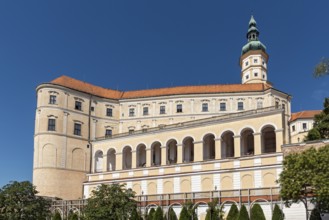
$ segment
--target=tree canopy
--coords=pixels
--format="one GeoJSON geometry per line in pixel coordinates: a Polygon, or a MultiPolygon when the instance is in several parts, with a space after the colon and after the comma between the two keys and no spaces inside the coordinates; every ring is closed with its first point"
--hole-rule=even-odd
{"type": "Polygon", "coordinates": [[[50,201],[43,198],[37,196],[38,191],[36,189],[29,181],[25,181],[21,182],[14,181],[4,186],[0,190],[0,219],[31,219],[42,220],[47,218],[50,214],[50,201]]]}
{"type": "Polygon", "coordinates": [[[250,220],[248,212],[246,206],[243,204],[241,207],[238,218],[236,219],[239,220],[250,220]]]}
{"type": "Polygon", "coordinates": [[[315,115],[314,120],[314,124],[313,129],[311,129],[308,133],[306,137],[306,140],[329,139],[329,98],[325,98],[323,111],[319,114],[315,115]]]}
{"type": "Polygon", "coordinates": [[[329,74],[329,58],[322,58],[320,62],[315,66],[313,73],[314,77],[319,77],[324,76],[329,74]]]}
{"type": "Polygon", "coordinates": [[[223,215],[223,211],[222,210],[218,208],[217,203],[218,205],[218,200],[217,198],[215,199],[210,202],[208,202],[208,207],[206,217],[205,219],[208,220],[218,220],[222,219],[223,215]]]}
{"type": "Polygon", "coordinates": [[[85,206],[84,213],[86,218],[94,220],[95,219],[109,219],[107,220],[128,219],[132,214],[133,210],[137,208],[136,200],[134,200],[135,194],[131,189],[125,189],[125,184],[115,184],[107,185],[103,184],[96,188],[98,189],[92,191],[92,195],[87,201],[87,205],[85,206]]]}
{"type": "Polygon", "coordinates": [[[260,205],[256,203],[256,204],[253,205],[251,209],[251,213],[250,216],[252,220],[266,220],[264,213],[260,205]]]}
{"type": "Polygon", "coordinates": [[[273,211],[272,220],[284,220],[284,214],[278,205],[279,204],[275,204],[274,210],[273,211]]]}
{"type": "Polygon", "coordinates": [[[283,170],[280,175],[278,182],[281,186],[280,195],[285,204],[289,207],[293,203],[303,202],[307,206],[307,198],[310,198],[312,203],[313,203],[319,208],[320,212],[325,212],[329,210],[329,145],[322,147],[317,150],[313,148],[307,150],[300,153],[288,154],[283,161],[283,170]]]}
{"type": "Polygon", "coordinates": [[[233,203],[229,211],[227,218],[227,220],[236,220],[239,216],[239,211],[235,203],[233,203]]]}

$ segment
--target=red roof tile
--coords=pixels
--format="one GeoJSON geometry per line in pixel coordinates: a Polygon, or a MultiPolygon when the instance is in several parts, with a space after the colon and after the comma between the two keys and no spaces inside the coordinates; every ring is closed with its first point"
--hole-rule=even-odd
{"type": "Polygon", "coordinates": [[[313,117],[317,114],[319,114],[323,111],[319,110],[307,110],[309,111],[304,111],[293,113],[292,113],[291,117],[290,122],[294,121],[298,119],[310,119],[315,118],[313,117]]]}

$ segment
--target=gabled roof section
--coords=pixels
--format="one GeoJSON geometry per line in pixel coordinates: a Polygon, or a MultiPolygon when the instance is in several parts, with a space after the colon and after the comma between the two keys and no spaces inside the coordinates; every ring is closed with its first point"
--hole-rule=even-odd
{"type": "Polygon", "coordinates": [[[313,119],[316,114],[319,114],[323,111],[319,110],[307,110],[309,111],[304,111],[293,113],[292,113],[291,117],[290,122],[292,122],[299,119],[313,119]]]}
{"type": "Polygon", "coordinates": [[[238,84],[216,85],[185,86],[174,87],[153,89],[130,91],[121,91],[109,89],[104,88],[87,83],[67,76],[60,76],[49,83],[62,86],[82,92],[105,98],[114,99],[128,99],[139,98],[154,97],[174,95],[193,94],[201,94],[224,93],[247,92],[257,92],[264,91],[273,87],[268,84],[259,83],[251,84],[238,84]]]}

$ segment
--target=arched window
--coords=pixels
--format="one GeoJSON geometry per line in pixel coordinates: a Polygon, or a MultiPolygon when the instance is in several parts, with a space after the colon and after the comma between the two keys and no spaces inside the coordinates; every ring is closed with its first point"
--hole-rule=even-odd
{"type": "Polygon", "coordinates": [[[227,131],[223,133],[221,137],[222,141],[221,142],[221,158],[227,158],[234,157],[234,136],[233,132],[229,131],[227,131]]]}
{"type": "Polygon", "coordinates": [[[122,161],[123,165],[122,166],[123,169],[131,169],[132,167],[132,150],[130,146],[125,146],[127,147],[124,147],[122,154],[123,154],[122,161]]]}
{"type": "Polygon", "coordinates": [[[95,172],[102,172],[103,170],[103,152],[101,151],[97,151],[95,154],[95,172]]]}
{"type": "Polygon", "coordinates": [[[156,142],[152,144],[151,149],[151,157],[152,155],[151,159],[152,161],[151,165],[154,166],[160,166],[161,164],[161,144],[158,142],[156,142]]]}
{"type": "Polygon", "coordinates": [[[136,161],[136,167],[145,167],[146,163],[146,146],[143,144],[139,144],[141,145],[138,145],[136,152],[136,158],[137,156],[136,161]]]}
{"type": "Polygon", "coordinates": [[[249,128],[245,129],[241,132],[241,156],[243,156],[254,155],[254,141],[253,130],[252,130],[249,128]]]}
{"type": "Polygon", "coordinates": [[[176,164],[177,162],[177,141],[175,140],[169,140],[167,143],[167,164],[176,164]]]}
{"type": "Polygon", "coordinates": [[[267,126],[263,128],[261,132],[262,144],[262,153],[271,153],[276,152],[276,137],[275,128],[272,126],[267,126]]]}
{"type": "Polygon", "coordinates": [[[212,134],[208,134],[204,136],[203,141],[203,160],[206,160],[215,159],[215,136],[212,134]]]}
{"type": "Polygon", "coordinates": [[[183,162],[190,162],[194,161],[194,145],[193,141],[194,142],[193,138],[189,137],[188,137],[183,140],[183,162]]]}
{"type": "Polygon", "coordinates": [[[107,155],[107,171],[115,171],[116,169],[116,151],[113,149],[109,149],[107,155]]]}

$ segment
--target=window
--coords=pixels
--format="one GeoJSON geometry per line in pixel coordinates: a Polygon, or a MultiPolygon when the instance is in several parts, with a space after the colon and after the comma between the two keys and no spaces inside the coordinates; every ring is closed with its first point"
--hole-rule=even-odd
{"type": "Polygon", "coordinates": [[[248,60],[246,63],[245,61],[245,66],[248,66],[249,65],[248,60]]]}
{"type": "Polygon", "coordinates": [[[143,115],[148,115],[149,113],[149,108],[147,107],[143,107],[143,115]]]}
{"type": "Polygon", "coordinates": [[[244,106],[243,108],[243,102],[238,102],[238,110],[243,110],[244,106]]]}
{"type": "Polygon", "coordinates": [[[106,129],[105,133],[105,137],[112,137],[112,130],[110,129],[106,129]]]}
{"type": "Polygon", "coordinates": [[[81,136],[81,124],[77,123],[74,123],[74,135],[78,135],[81,136]]]}
{"type": "Polygon", "coordinates": [[[76,110],[80,110],[81,112],[82,108],[82,103],[79,101],[75,101],[75,108],[76,110]]]}
{"type": "Polygon", "coordinates": [[[295,132],[295,125],[292,126],[292,131],[295,132]]]}
{"type": "Polygon", "coordinates": [[[258,100],[257,102],[257,106],[258,110],[259,108],[263,108],[263,102],[260,100],[258,100]]]}
{"type": "Polygon", "coordinates": [[[129,116],[131,117],[135,115],[135,109],[134,108],[130,108],[129,111],[129,116]]]}
{"type": "Polygon", "coordinates": [[[166,113],[165,110],[165,106],[160,106],[160,114],[165,114],[166,113]]]}
{"type": "Polygon", "coordinates": [[[226,111],[226,103],[220,103],[220,111],[226,111]]]}
{"type": "Polygon", "coordinates": [[[265,75],[263,73],[263,79],[265,79],[265,75]]]}
{"type": "Polygon", "coordinates": [[[55,131],[55,119],[48,119],[48,131],[55,131]]]}
{"type": "Polygon", "coordinates": [[[254,63],[258,63],[258,60],[256,59],[254,59],[254,63]]]}
{"type": "Polygon", "coordinates": [[[94,111],[95,108],[92,106],[91,107],[91,111],[94,111]]]}
{"type": "Polygon", "coordinates": [[[302,126],[303,124],[303,130],[307,130],[307,123],[303,123],[302,126]]]}
{"type": "Polygon", "coordinates": [[[247,81],[249,79],[249,75],[247,75],[245,77],[247,81]]]}
{"type": "Polygon", "coordinates": [[[129,134],[133,134],[134,133],[134,129],[129,129],[129,134]]]}
{"type": "Polygon", "coordinates": [[[263,59],[262,64],[265,65],[265,61],[263,59]]]}
{"type": "Polygon", "coordinates": [[[111,117],[113,116],[113,112],[112,108],[107,108],[106,111],[106,116],[111,117]]]}
{"type": "Polygon", "coordinates": [[[286,110],[285,109],[285,104],[282,104],[282,109],[286,110]]]}
{"type": "Polygon", "coordinates": [[[256,71],[254,74],[255,77],[258,77],[258,73],[256,71]]]}
{"type": "Polygon", "coordinates": [[[177,111],[177,113],[179,113],[183,112],[182,104],[178,104],[176,107],[177,111]]]}
{"type": "Polygon", "coordinates": [[[49,102],[49,104],[56,104],[56,96],[54,95],[50,95],[49,102]]]}
{"type": "Polygon", "coordinates": [[[208,112],[208,103],[203,103],[202,106],[202,112],[208,112]]]}
{"type": "Polygon", "coordinates": [[[277,100],[275,103],[275,108],[278,109],[279,107],[279,102],[277,100]]]}

